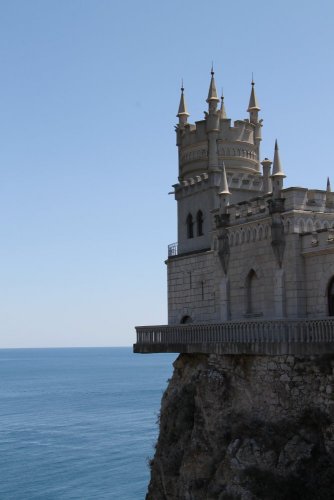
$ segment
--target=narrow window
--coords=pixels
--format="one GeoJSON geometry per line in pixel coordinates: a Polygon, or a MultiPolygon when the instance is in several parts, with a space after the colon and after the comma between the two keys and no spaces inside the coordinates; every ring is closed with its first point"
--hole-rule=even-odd
{"type": "Polygon", "coordinates": [[[253,305],[254,297],[254,281],[256,278],[256,274],[254,270],[252,269],[249,273],[246,280],[246,313],[251,315],[254,311],[254,303],[253,305]]]}
{"type": "Polygon", "coordinates": [[[196,219],[197,225],[197,236],[202,236],[203,234],[203,214],[201,210],[200,209],[197,213],[196,219]]]}
{"type": "Polygon", "coordinates": [[[246,315],[258,315],[262,314],[262,290],[260,281],[254,269],[251,269],[246,279],[245,286],[246,291],[245,302],[246,315]]]}
{"type": "Polygon", "coordinates": [[[334,316],[334,278],[333,276],[329,283],[328,290],[328,315],[330,316],[334,316]]]}
{"type": "Polygon", "coordinates": [[[193,227],[194,223],[193,222],[193,218],[191,214],[189,213],[186,220],[187,230],[187,238],[189,238],[189,239],[194,237],[193,231],[193,227]]]}
{"type": "Polygon", "coordinates": [[[183,316],[180,323],[183,324],[188,324],[192,323],[192,318],[188,315],[184,315],[186,316],[183,316]]]}

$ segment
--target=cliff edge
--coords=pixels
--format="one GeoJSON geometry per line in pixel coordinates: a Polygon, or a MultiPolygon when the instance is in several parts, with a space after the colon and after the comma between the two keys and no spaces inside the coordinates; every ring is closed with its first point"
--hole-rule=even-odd
{"type": "Polygon", "coordinates": [[[150,461],[151,477],[146,500],[247,500],[254,499],[297,500],[334,499],[334,355],[306,357],[288,356],[236,356],[181,354],[175,362],[173,376],[163,397],[159,421],[160,431],[154,458],[150,461]]]}

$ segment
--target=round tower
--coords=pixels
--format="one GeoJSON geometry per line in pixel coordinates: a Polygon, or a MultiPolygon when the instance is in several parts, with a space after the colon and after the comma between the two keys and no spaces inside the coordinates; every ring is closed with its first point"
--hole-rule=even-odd
{"type": "Polygon", "coordinates": [[[227,117],[223,96],[219,99],[217,93],[214,72],[212,67],[208,96],[206,100],[208,104],[208,110],[204,112],[204,119],[191,124],[187,120],[189,115],[184,104],[184,95],[182,90],[179,114],[179,123],[177,127],[177,143],[179,151],[179,182],[186,181],[200,175],[220,172],[222,164],[224,163],[233,201],[231,202],[241,201],[257,194],[262,191],[262,179],[260,165],[260,148],[262,120],[259,120],[259,113],[260,109],[255,92],[255,85],[252,78],[251,94],[248,107],[249,119],[236,120],[232,125],[231,119],[227,117]]]}

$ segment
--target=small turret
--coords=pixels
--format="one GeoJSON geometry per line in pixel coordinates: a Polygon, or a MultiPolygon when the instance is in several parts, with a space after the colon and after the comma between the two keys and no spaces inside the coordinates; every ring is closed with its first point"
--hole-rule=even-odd
{"type": "Polygon", "coordinates": [[[220,201],[220,208],[224,210],[225,210],[228,205],[229,205],[229,201],[231,194],[229,190],[229,188],[227,180],[226,171],[224,162],[223,161],[222,168],[222,189],[219,193],[220,201]]]}
{"type": "Polygon", "coordinates": [[[255,92],[255,84],[252,75],[252,80],[251,85],[252,85],[250,98],[248,108],[247,110],[250,114],[250,122],[254,124],[258,124],[258,114],[261,108],[259,107],[255,92]]]}
{"type": "Polygon", "coordinates": [[[331,186],[329,177],[327,177],[327,183],[326,192],[329,193],[331,192],[331,186]]]}
{"type": "Polygon", "coordinates": [[[282,168],[280,160],[279,151],[277,140],[275,142],[275,148],[273,166],[273,171],[271,176],[272,182],[272,188],[274,200],[276,198],[280,198],[282,187],[283,189],[283,180],[286,176],[282,168]]]}
{"type": "Polygon", "coordinates": [[[224,103],[224,98],[223,91],[222,89],[221,102],[220,115],[220,119],[226,119],[227,117],[226,111],[224,103]]]}
{"type": "Polygon", "coordinates": [[[184,126],[187,122],[188,117],[190,116],[187,110],[187,107],[185,102],[184,91],[183,82],[182,80],[181,91],[180,103],[179,105],[178,114],[176,115],[179,119],[179,124],[180,126],[184,126]]]}
{"type": "Polygon", "coordinates": [[[216,111],[219,101],[219,99],[217,93],[215,81],[214,76],[213,66],[212,65],[211,72],[211,78],[209,90],[208,95],[206,102],[208,103],[209,107],[209,114],[213,113],[216,111]]]}
{"type": "Polygon", "coordinates": [[[263,194],[267,194],[271,192],[272,192],[271,178],[271,171],[270,173],[272,162],[267,158],[265,158],[261,163],[261,164],[263,168],[263,186],[262,188],[263,194]]]}
{"type": "Polygon", "coordinates": [[[334,193],[332,193],[330,181],[329,177],[327,177],[326,197],[325,200],[326,206],[330,208],[333,208],[334,204],[334,193]]]}
{"type": "Polygon", "coordinates": [[[219,116],[220,112],[216,110],[219,102],[217,94],[216,86],[214,76],[213,65],[211,71],[211,78],[209,90],[207,99],[208,107],[208,113],[205,112],[206,124],[206,130],[208,137],[208,165],[209,171],[219,171],[218,162],[218,156],[217,141],[219,129],[219,116]]]}

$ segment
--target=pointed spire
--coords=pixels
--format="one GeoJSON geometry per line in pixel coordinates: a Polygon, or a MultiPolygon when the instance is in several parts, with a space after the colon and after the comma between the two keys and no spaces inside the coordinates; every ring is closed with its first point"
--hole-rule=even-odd
{"type": "Polygon", "coordinates": [[[187,107],[185,102],[184,91],[183,80],[182,78],[181,91],[180,103],[179,105],[178,114],[176,115],[179,119],[179,123],[182,124],[188,123],[187,122],[188,116],[190,116],[187,110],[187,107]]]}
{"type": "Polygon", "coordinates": [[[279,150],[277,140],[276,138],[275,145],[275,150],[274,155],[273,168],[272,177],[282,177],[282,178],[286,177],[282,168],[279,155],[279,150]]]}
{"type": "Polygon", "coordinates": [[[252,76],[252,80],[251,85],[252,85],[250,98],[248,107],[247,111],[249,112],[254,111],[260,111],[261,107],[260,109],[256,96],[255,91],[255,83],[253,77],[253,73],[252,76]]]}
{"type": "Polygon", "coordinates": [[[327,177],[327,185],[326,192],[329,193],[331,192],[331,186],[329,177],[327,177]]]}
{"type": "Polygon", "coordinates": [[[230,193],[228,184],[227,179],[225,165],[223,161],[222,166],[222,176],[223,180],[222,191],[218,194],[221,195],[229,195],[232,193],[230,193]]]}
{"type": "Polygon", "coordinates": [[[226,119],[227,117],[226,111],[224,103],[224,101],[223,88],[222,90],[221,100],[220,117],[222,119],[226,119]]]}
{"type": "Polygon", "coordinates": [[[213,102],[218,103],[219,101],[219,99],[217,94],[216,85],[215,83],[213,66],[212,64],[211,71],[211,78],[209,90],[207,99],[207,103],[211,104],[209,103],[213,102]]]}

